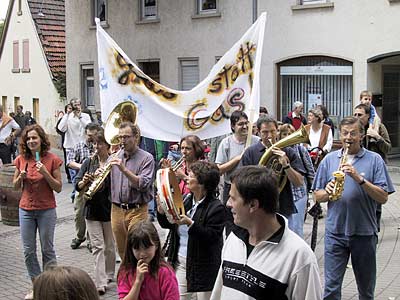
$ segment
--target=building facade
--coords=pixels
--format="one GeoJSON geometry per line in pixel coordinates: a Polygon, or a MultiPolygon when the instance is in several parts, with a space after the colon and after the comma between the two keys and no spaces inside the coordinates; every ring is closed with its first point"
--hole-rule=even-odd
{"type": "Polygon", "coordinates": [[[67,70],[67,84],[68,98],[76,96],[81,97],[85,105],[93,109],[99,109],[96,40],[94,17],[100,17],[106,30],[132,60],[138,63],[145,73],[168,87],[185,90],[191,88],[203,79],[215,63],[242,35],[254,21],[254,16],[266,11],[267,16],[261,72],[261,103],[280,120],[291,109],[294,101],[303,101],[306,111],[319,102],[326,106],[335,122],[339,122],[342,117],[352,114],[353,107],[359,102],[359,93],[366,88],[374,93],[374,103],[389,131],[393,146],[393,153],[400,153],[400,40],[396,38],[400,33],[400,2],[395,0],[368,1],[326,0],[247,1],[193,0],[160,1],[156,0],[121,0],[117,1],[97,0],[78,0],[66,2],[67,70]]]}
{"type": "Polygon", "coordinates": [[[22,105],[25,111],[31,111],[34,118],[54,139],[57,135],[55,128],[58,112],[64,109],[64,102],[65,96],[60,95],[60,88],[65,80],[65,31],[64,0],[11,0],[5,22],[5,26],[0,46],[0,76],[1,80],[0,89],[1,103],[5,113],[15,112],[17,105],[22,105]]]}

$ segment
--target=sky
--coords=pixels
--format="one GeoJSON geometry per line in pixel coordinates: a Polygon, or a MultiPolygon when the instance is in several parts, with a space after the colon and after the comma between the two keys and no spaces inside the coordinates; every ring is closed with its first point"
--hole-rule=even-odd
{"type": "Polygon", "coordinates": [[[5,19],[5,17],[6,15],[9,2],[9,0],[0,0],[0,19],[5,19]]]}

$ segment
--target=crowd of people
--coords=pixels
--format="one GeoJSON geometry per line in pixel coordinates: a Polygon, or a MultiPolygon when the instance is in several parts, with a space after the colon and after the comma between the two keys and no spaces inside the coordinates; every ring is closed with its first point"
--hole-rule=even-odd
{"type": "MultiPolygon", "coordinates": [[[[71,249],[77,249],[84,241],[93,255],[94,266],[93,281],[82,271],[68,267],[57,267],[54,240],[56,216],[54,191],[59,193],[62,187],[61,172],[62,160],[50,152],[50,142],[42,127],[37,124],[20,125],[23,115],[21,106],[14,120],[3,114],[0,105],[0,151],[2,162],[11,162],[10,142],[18,137],[19,151],[14,163],[16,168],[13,180],[15,187],[22,189],[19,214],[25,263],[34,288],[24,299],[75,299],[66,295],[86,289],[84,299],[95,299],[106,293],[109,284],[116,276],[119,299],[260,299],[341,299],[342,282],[350,256],[360,299],[373,299],[376,279],[376,245],[380,228],[381,206],[394,191],[385,163],[391,147],[389,135],[372,104],[370,91],[363,91],[353,116],[344,117],[335,129],[325,107],[321,105],[312,109],[304,117],[302,102],[295,102],[292,111],[280,122],[272,117],[265,108],[260,108],[260,116],[253,128],[244,112],[234,111],[230,118],[232,134],[204,141],[193,135],[184,136],[178,144],[143,138],[138,125],[125,121],[119,124],[118,138],[120,150],[111,154],[112,145],[106,139],[101,119],[93,120],[90,115],[82,111],[79,99],[73,98],[59,118],[57,129],[63,138],[64,166],[74,187],[71,197],[74,202],[76,236],[72,238],[71,249]],[[327,201],[324,258],[324,291],[322,287],[318,263],[312,250],[303,239],[303,226],[311,191],[317,205],[327,201]],[[178,183],[179,191],[183,198],[184,210],[176,221],[172,221],[154,187],[155,174],[159,168],[171,168],[178,183]],[[293,143],[281,148],[275,146],[304,125],[309,138],[308,143],[293,143]],[[161,241],[154,224],[156,218],[161,227],[169,230],[166,240],[161,241]],[[42,268],[37,258],[36,239],[38,230],[43,262],[42,268]],[[333,133],[339,131],[341,146],[333,151],[333,133]],[[86,196],[98,177],[105,178],[92,195],[86,196]],[[332,174],[340,170],[345,177],[341,186],[332,174]],[[258,164],[267,153],[268,163],[262,167],[258,164]],[[121,258],[121,265],[116,273],[116,261],[121,258]],[[63,289],[57,290],[61,280],[65,281],[63,289]],[[47,292],[43,291],[46,283],[49,287],[47,292]],[[333,202],[334,195],[340,199],[333,202]]],[[[170,186],[157,186],[157,190],[165,190],[170,186]]]]}

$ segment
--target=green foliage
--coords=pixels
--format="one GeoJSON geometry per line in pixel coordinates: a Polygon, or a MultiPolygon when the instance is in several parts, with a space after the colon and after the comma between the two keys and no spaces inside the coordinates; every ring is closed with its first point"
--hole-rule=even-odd
{"type": "Polygon", "coordinates": [[[60,97],[66,97],[66,75],[63,73],[59,73],[58,75],[57,73],[57,78],[53,80],[55,86],[57,90],[60,95],[60,97]]]}
{"type": "Polygon", "coordinates": [[[0,20],[0,39],[1,39],[4,27],[4,21],[2,20],[0,20]]]}

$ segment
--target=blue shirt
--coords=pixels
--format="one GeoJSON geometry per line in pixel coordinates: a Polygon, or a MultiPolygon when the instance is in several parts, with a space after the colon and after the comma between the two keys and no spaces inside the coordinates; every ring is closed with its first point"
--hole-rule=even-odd
{"type": "MultiPolygon", "coordinates": [[[[343,196],[339,200],[328,202],[328,211],[326,221],[326,230],[331,233],[336,234],[343,234],[347,236],[358,235],[372,235],[377,234],[376,208],[378,203],[367,194],[362,186],[349,176],[345,176],[343,196]]],[[[352,164],[359,174],[374,185],[379,187],[390,194],[395,191],[390,178],[385,164],[382,158],[377,153],[361,148],[354,158],[352,164]]],[[[342,154],[342,150],[338,150],[328,154],[322,161],[318,168],[312,188],[314,190],[319,190],[324,189],[327,183],[333,179],[332,172],[337,171],[342,154]]]]}
{"type": "MultiPolygon", "coordinates": [[[[288,179],[283,189],[279,195],[279,213],[280,213],[287,217],[297,212],[294,202],[290,184],[288,179]]],[[[260,160],[264,153],[266,149],[260,140],[258,143],[252,145],[246,149],[242,157],[241,162],[243,166],[252,165],[258,165],[260,160]]],[[[300,159],[296,154],[294,150],[290,146],[282,149],[286,154],[289,159],[291,167],[302,175],[306,174],[306,171],[300,159]]]]}

